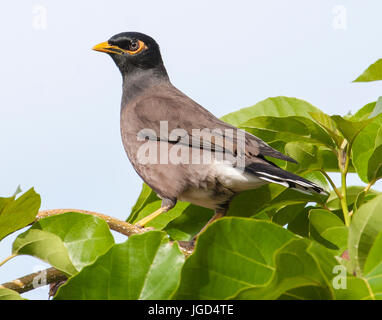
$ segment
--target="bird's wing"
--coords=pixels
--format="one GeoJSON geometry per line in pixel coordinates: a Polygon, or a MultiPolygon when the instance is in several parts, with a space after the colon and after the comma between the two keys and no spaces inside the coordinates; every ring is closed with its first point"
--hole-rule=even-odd
{"type": "Polygon", "coordinates": [[[262,140],[229,124],[222,122],[205,109],[184,95],[171,95],[167,94],[164,96],[153,96],[142,99],[135,104],[135,112],[141,128],[148,128],[141,130],[142,138],[147,138],[158,141],[166,141],[172,143],[186,143],[181,139],[185,136],[188,136],[187,144],[191,147],[225,152],[229,152],[233,151],[234,156],[238,153],[238,147],[240,143],[245,143],[245,172],[252,174],[265,181],[280,184],[290,188],[296,189],[305,193],[311,193],[328,194],[321,187],[314,183],[280,168],[268,160],[263,157],[267,156],[293,162],[297,162],[296,161],[272,148],[262,140]],[[203,133],[204,128],[212,130],[217,129],[220,134],[210,136],[207,131],[203,133]],[[160,133],[160,121],[167,123],[168,129],[160,133]],[[172,136],[171,131],[175,129],[182,129],[172,136]],[[201,135],[195,135],[193,129],[200,130],[201,135]],[[236,130],[240,130],[241,134],[237,134],[236,130]]]}
{"type": "Polygon", "coordinates": [[[221,152],[231,153],[236,155],[241,147],[241,152],[244,152],[247,159],[254,157],[262,157],[267,156],[284,160],[296,163],[296,161],[274,149],[259,138],[249,133],[235,127],[220,120],[201,106],[177,90],[175,91],[170,91],[165,94],[151,95],[146,97],[142,97],[135,105],[135,111],[140,123],[140,128],[147,128],[140,131],[140,138],[148,138],[152,140],[165,141],[172,143],[187,143],[189,146],[221,152]],[[168,130],[161,130],[161,121],[168,125],[168,130]]]}

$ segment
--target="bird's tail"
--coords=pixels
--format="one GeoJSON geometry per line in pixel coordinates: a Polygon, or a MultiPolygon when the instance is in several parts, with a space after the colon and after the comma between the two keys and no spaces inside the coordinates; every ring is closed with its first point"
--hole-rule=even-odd
{"type": "Polygon", "coordinates": [[[328,194],[324,189],[316,184],[297,175],[282,169],[270,162],[265,163],[252,163],[246,166],[246,171],[248,171],[255,175],[259,178],[266,181],[282,185],[289,188],[295,189],[303,193],[311,194],[314,193],[326,195],[328,194]]]}

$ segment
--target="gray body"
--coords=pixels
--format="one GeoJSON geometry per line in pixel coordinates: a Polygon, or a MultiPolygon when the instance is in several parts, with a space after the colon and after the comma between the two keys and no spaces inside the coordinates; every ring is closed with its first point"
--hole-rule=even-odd
{"type": "MultiPolygon", "coordinates": [[[[178,140],[173,141],[167,136],[160,136],[160,121],[167,121],[169,133],[176,128],[183,129],[192,137],[192,129],[229,129],[238,130],[238,129],[218,119],[205,109],[173,86],[167,77],[156,78],[154,74],[145,74],[130,75],[123,85],[123,93],[121,108],[121,134],[125,150],[135,170],[141,177],[162,199],[167,200],[166,205],[174,205],[178,199],[216,210],[225,210],[234,195],[245,190],[257,188],[270,182],[274,182],[289,186],[295,187],[296,180],[304,185],[303,189],[314,188],[319,191],[319,187],[304,179],[280,169],[264,158],[264,155],[290,161],[294,160],[273,149],[260,139],[248,133],[244,133],[245,157],[246,170],[242,170],[220,161],[196,164],[192,160],[193,148],[187,145],[180,145],[178,140]],[[138,159],[138,151],[141,146],[148,143],[157,144],[158,154],[159,159],[160,144],[164,144],[164,148],[170,150],[176,145],[189,154],[190,164],[160,163],[142,164],[138,159]],[[148,128],[154,131],[158,140],[154,137],[145,140],[139,139],[139,133],[148,128]],[[285,182],[288,177],[291,181],[285,182]]],[[[208,146],[203,139],[199,152],[211,152],[211,158],[215,160],[217,151],[224,150],[227,144],[217,145],[211,142],[208,146]]],[[[231,142],[234,150],[238,141],[234,138],[231,142]]]]}

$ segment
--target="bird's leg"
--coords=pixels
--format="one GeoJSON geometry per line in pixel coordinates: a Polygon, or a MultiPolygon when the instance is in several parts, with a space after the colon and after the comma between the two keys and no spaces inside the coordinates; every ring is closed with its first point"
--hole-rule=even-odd
{"type": "Polygon", "coordinates": [[[178,241],[179,245],[184,248],[191,251],[194,249],[195,242],[198,237],[211,223],[220,218],[224,216],[226,212],[226,210],[216,210],[214,215],[213,216],[201,230],[193,237],[191,241],[178,241]]]}
{"type": "Polygon", "coordinates": [[[157,210],[154,212],[143,218],[134,224],[140,227],[143,227],[148,223],[154,219],[161,214],[166,212],[168,211],[175,206],[176,203],[177,202],[169,199],[163,199],[162,202],[161,207],[157,210]]]}
{"type": "Polygon", "coordinates": [[[211,223],[220,218],[224,216],[226,212],[226,209],[217,209],[215,212],[215,214],[213,216],[201,230],[193,237],[192,242],[196,242],[195,241],[201,233],[205,231],[205,230],[211,223]]]}

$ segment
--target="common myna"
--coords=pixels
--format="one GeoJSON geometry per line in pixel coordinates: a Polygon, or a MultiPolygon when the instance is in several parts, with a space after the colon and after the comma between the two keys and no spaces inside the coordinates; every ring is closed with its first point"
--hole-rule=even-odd
{"type": "Polygon", "coordinates": [[[216,212],[207,225],[225,214],[233,197],[244,190],[255,189],[265,184],[275,183],[309,193],[326,193],[323,189],[314,183],[280,168],[265,157],[271,157],[293,162],[297,162],[274,149],[257,137],[222,121],[173,86],[165,69],[158,44],[150,36],[135,32],[126,32],[115,35],[108,40],[95,46],[94,50],[108,53],[114,61],[122,74],[123,86],[121,109],[121,132],[123,144],[128,157],[137,173],[157,194],[162,200],[161,208],[138,222],[142,227],[159,215],[173,208],[178,200],[187,201],[200,206],[212,209],[216,212]]]}

